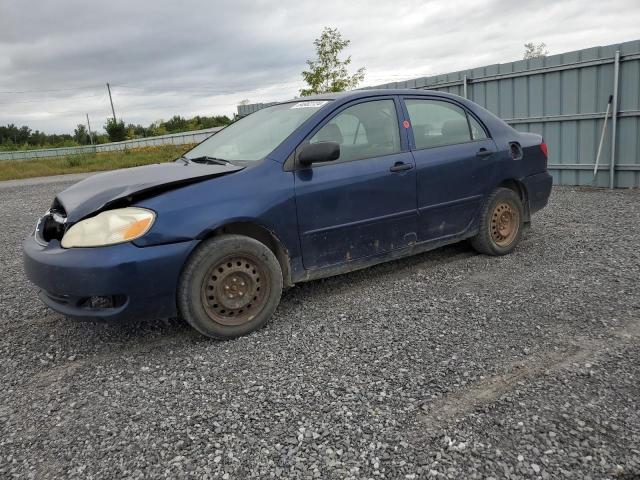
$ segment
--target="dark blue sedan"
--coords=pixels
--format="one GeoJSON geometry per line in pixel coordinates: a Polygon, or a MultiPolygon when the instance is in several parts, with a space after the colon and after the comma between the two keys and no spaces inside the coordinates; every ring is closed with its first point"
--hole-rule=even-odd
{"type": "Polygon", "coordinates": [[[24,243],[24,260],[27,277],[41,289],[40,298],[51,308],[68,316],[113,318],[181,316],[204,335],[224,339],[246,334],[266,324],[279,302],[282,290],[297,283],[347,272],[468,239],[477,252],[500,256],[515,249],[532,214],[546,205],[553,181],[547,171],[547,148],[540,135],[518,132],[477,104],[455,95],[420,90],[367,90],[298,99],[270,106],[236,122],[198,145],[174,162],[97,174],[61,192],[24,243]]]}

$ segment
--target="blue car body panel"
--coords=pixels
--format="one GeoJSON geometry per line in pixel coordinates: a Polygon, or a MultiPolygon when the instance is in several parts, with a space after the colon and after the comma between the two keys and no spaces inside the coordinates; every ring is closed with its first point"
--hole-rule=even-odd
{"type": "Polygon", "coordinates": [[[131,195],[144,196],[153,195],[155,190],[159,188],[165,190],[170,187],[176,187],[241,170],[244,167],[229,164],[223,165],[204,165],[193,163],[173,162],[111,171],[92,176],[68,188],[58,195],[58,199],[64,206],[67,212],[67,221],[73,223],[117,203],[131,195]]]}
{"type": "Polygon", "coordinates": [[[44,246],[29,237],[24,243],[24,267],[28,278],[43,289],[39,297],[50,307],[65,314],[90,317],[121,317],[162,318],[176,316],[175,292],[179,274],[188,256],[198,242],[194,240],[184,242],[141,248],[129,243],[97,248],[85,248],[63,249],[56,240],[44,246]],[[80,306],[92,296],[122,296],[122,305],[109,309],[91,309],[80,306]]]}
{"type": "Polygon", "coordinates": [[[24,242],[25,269],[29,279],[43,290],[42,297],[46,304],[67,315],[108,317],[113,318],[171,316],[176,315],[176,290],[183,265],[200,242],[232,226],[253,226],[273,240],[288,285],[368,266],[470,237],[478,231],[478,212],[489,193],[500,184],[516,185],[522,194],[526,217],[546,205],[551,189],[551,177],[546,170],[546,159],[539,146],[543,139],[539,135],[517,132],[483,108],[455,95],[425,91],[365,90],[326,96],[332,100],[312,115],[263,160],[241,165],[194,165],[166,164],[95,175],[61,193],[55,201],[66,210],[68,225],[105,209],[128,205],[143,207],[157,212],[157,218],[149,232],[134,242],[106,247],[63,249],[56,239],[44,244],[31,234],[24,242]],[[296,150],[340,110],[355,103],[374,99],[393,99],[397,109],[401,151],[392,155],[299,168],[295,163],[296,150]],[[404,97],[443,99],[462,107],[485,126],[491,138],[464,143],[416,150],[404,97]],[[116,296],[123,301],[112,309],[88,309],[86,299],[94,296],[116,296]],[[509,149],[514,141],[521,149],[523,158],[515,160],[509,149]],[[478,157],[479,149],[490,150],[491,154],[478,157]],[[397,165],[407,165],[405,170],[389,171],[397,165]]]}
{"type": "Polygon", "coordinates": [[[414,243],[416,239],[416,188],[415,169],[389,176],[389,169],[397,163],[414,163],[410,151],[378,158],[372,158],[295,171],[295,186],[299,223],[299,231],[304,267],[312,270],[382,253],[414,243]],[[385,202],[378,201],[381,192],[387,192],[388,196],[385,202]]]}

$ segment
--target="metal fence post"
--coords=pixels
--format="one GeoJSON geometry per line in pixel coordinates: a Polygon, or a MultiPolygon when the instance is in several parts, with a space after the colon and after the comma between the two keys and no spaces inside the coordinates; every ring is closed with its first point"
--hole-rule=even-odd
{"type": "Polygon", "coordinates": [[[615,51],[614,68],[613,102],[612,109],[612,130],[611,149],[609,186],[612,190],[615,186],[615,173],[616,137],[618,109],[618,91],[619,77],[620,55],[620,50],[615,51]]]}
{"type": "Polygon", "coordinates": [[[463,94],[464,98],[468,98],[467,93],[467,75],[464,75],[463,78],[463,94]]]}

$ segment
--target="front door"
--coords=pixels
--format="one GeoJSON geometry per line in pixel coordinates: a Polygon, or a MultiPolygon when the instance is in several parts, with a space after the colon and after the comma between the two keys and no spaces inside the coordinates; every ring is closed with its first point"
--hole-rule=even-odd
{"type": "Polygon", "coordinates": [[[405,98],[404,102],[411,125],[412,136],[411,145],[416,164],[418,213],[418,241],[427,241],[454,237],[467,231],[477,217],[496,167],[495,156],[496,147],[484,128],[474,116],[456,103],[441,99],[422,98],[405,98]]]}
{"type": "Polygon", "coordinates": [[[294,174],[298,221],[304,268],[315,269],[357,260],[381,254],[416,242],[416,171],[412,154],[408,150],[407,135],[399,129],[398,116],[401,112],[398,100],[393,97],[384,97],[379,99],[354,102],[344,107],[312,133],[309,142],[335,141],[340,144],[341,152],[338,161],[316,164],[306,168],[297,168],[294,174]]]}

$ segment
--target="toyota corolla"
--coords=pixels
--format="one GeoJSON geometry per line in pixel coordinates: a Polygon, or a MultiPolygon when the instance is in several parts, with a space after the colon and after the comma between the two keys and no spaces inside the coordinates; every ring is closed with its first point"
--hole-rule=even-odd
{"type": "Polygon", "coordinates": [[[546,205],[553,181],[547,170],[547,147],[540,135],[516,131],[494,115],[470,101],[451,94],[417,90],[366,90],[298,99],[264,108],[226,127],[172,162],[93,175],[61,192],[23,245],[26,276],[39,288],[43,303],[67,316],[102,318],[151,318],[180,316],[206,336],[223,339],[244,335],[264,325],[276,309],[283,289],[298,283],[355,270],[467,239],[476,250],[487,255],[504,255],[515,249],[532,214],[546,205]]]}

